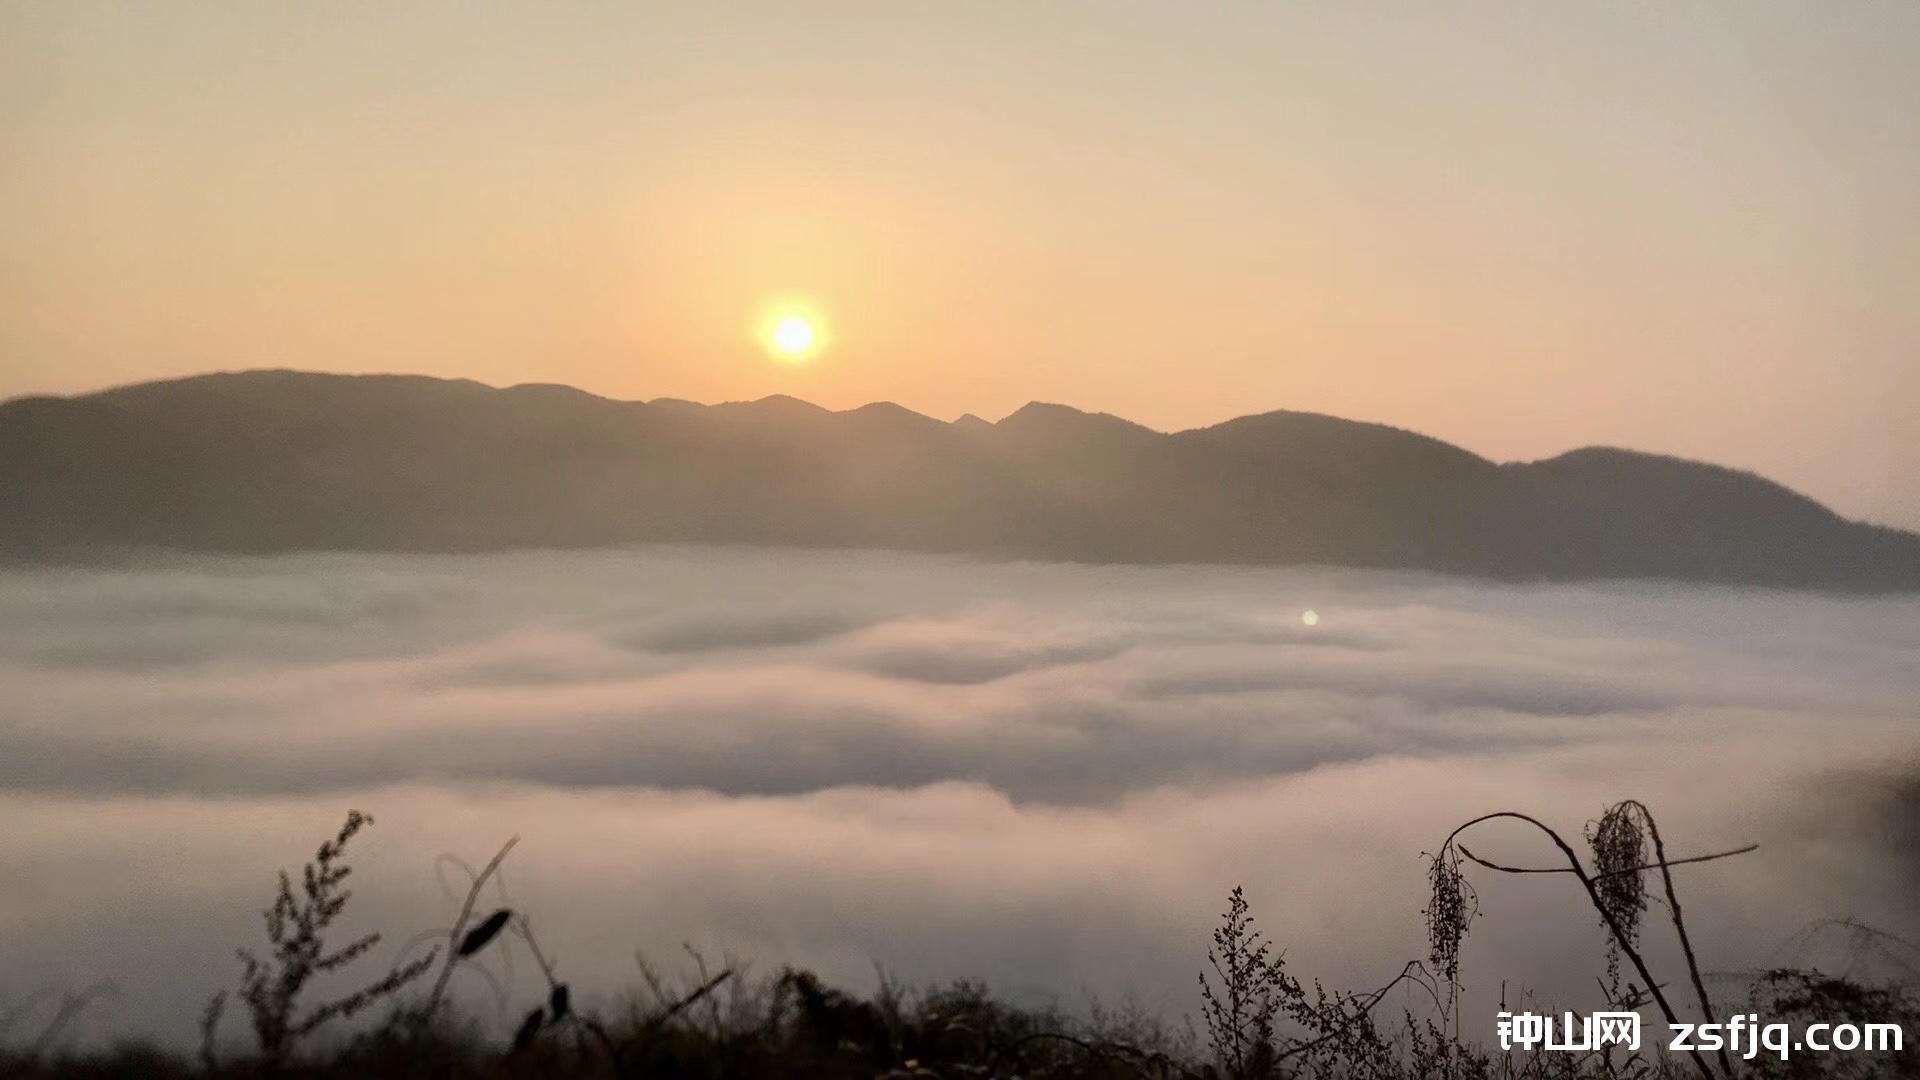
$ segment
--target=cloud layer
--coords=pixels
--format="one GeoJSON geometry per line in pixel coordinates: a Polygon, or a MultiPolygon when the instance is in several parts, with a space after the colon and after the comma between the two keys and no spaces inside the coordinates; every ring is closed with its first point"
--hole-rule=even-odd
{"type": "MultiPolygon", "coordinates": [[[[630,984],[632,948],[671,955],[683,939],[864,982],[876,958],[914,979],[980,975],[1015,993],[1133,992],[1179,1012],[1229,887],[1245,883],[1265,924],[1303,971],[1358,986],[1420,953],[1421,853],[1458,820],[1502,806],[1535,811],[1574,832],[1608,800],[1641,797],[1689,850],[1763,841],[1761,853],[1699,870],[1686,885],[1703,950],[1739,967],[1809,918],[1846,913],[1902,921],[1903,852],[1887,859],[1873,799],[1912,755],[1920,624],[1913,602],[1661,588],[1493,588],[1434,578],[1311,570],[1061,567],[873,554],[670,549],[429,559],[321,556],[0,575],[0,862],[0,995],[112,976],[126,987],[110,1022],[183,1035],[204,995],[231,978],[230,946],[252,938],[273,868],[299,859],[350,804],[379,815],[360,882],[365,919],[402,937],[441,918],[434,854],[474,855],[518,832],[511,886],[584,987],[630,984]]],[[[1496,927],[1475,933],[1468,969],[1548,989],[1589,985],[1597,940],[1556,883],[1503,879],[1482,891],[1496,927]]],[[[1539,854],[1519,836],[1488,836],[1517,862],[1539,854]]]]}

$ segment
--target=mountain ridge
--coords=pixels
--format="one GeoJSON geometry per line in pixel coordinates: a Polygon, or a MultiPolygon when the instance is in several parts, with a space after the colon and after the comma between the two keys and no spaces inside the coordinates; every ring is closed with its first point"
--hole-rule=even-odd
{"type": "Polygon", "coordinates": [[[315,374],[278,368],[146,382],[71,397],[27,396],[0,403],[0,552],[18,559],[60,558],[88,550],[150,547],[225,552],[308,550],[459,551],[697,541],[896,548],[1087,562],[1311,563],[1430,570],[1504,579],[1644,578],[1855,590],[1920,590],[1920,535],[1846,519],[1807,496],[1746,470],[1613,447],[1585,447],[1535,461],[1498,463],[1420,432],[1313,413],[1279,409],[1169,434],[1108,414],[1034,401],[993,423],[970,415],[948,423],[885,401],[837,412],[781,394],[750,402],[622,401],[548,382],[499,387],[424,376],[315,374]]]}

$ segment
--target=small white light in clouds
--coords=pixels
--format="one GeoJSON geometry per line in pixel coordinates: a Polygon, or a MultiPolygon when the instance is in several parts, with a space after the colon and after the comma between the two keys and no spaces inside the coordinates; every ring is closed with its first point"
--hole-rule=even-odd
{"type": "Polygon", "coordinates": [[[1305,625],[1310,626],[1316,625],[1319,620],[1318,614],[1313,610],[1305,610],[1301,616],[1301,620],[1305,625]]]}

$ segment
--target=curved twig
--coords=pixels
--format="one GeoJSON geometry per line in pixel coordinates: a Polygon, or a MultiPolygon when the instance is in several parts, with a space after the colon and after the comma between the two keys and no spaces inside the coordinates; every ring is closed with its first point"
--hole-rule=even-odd
{"type": "Polygon", "coordinates": [[[420,932],[411,937],[396,950],[394,962],[396,966],[404,965],[407,956],[427,942],[442,938],[451,940],[452,932],[444,927],[420,932]]]}
{"type": "Polygon", "coordinates": [[[436,880],[446,901],[453,904],[458,896],[446,873],[447,866],[450,864],[463,871],[468,878],[470,887],[478,879],[478,875],[471,865],[457,855],[450,853],[442,853],[435,857],[434,865],[436,880]]]}
{"type": "Polygon", "coordinates": [[[1910,978],[1920,979],[1920,969],[1894,952],[1887,944],[1896,945],[1913,954],[1920,955],[1920,944],[1908,938],[1873,926],[1851,916],[1818,919],[1809,923],[1774,951],[1777,956],[1789,946],[1797,944],[1802,948],[1810,948],[1822,932],[1832,930],[1848,931],[1857,957],[1866,955],[1870,945],[1874,954],[1896,965],[1910,978]]]}
{"type": "Polygon", "coordinates": [[[1275,1064],[1312,1049],[1343,1033],[1363,1016],[1367,1014],[1397,985],[1404,981],[1410,981],[1429,990],[1438,1005],[1438,995],[1425,985],[1415,974],[1425,974],[1425,968],[1418,960],[1407,962],[1400,974],[1383,986],[1369,994],[1350,997],[1349,1001],[1362,1003],[1357,1013],[1350,1015],[1344,1024],[1307,1042],[1297,1044],[1275,1054],[1273,1060],[1275,1064]]]}
{"type": "Polygon", "coordinates": [[[449,932],[450,947],[424,1009],[424,1015],[430,1016],[438,1009],[453,971],[460,960],[456,946],[466,929],[476,902],[488,879],[498,871],[502,862],[519,840],[517,835],[507,841],[474,879],[456,919],[449,932]]]}
{"type": "MultiPolygon", "coordinates": [[[[1594,879],[1587,873],[1577,854],[1558,832],[1532,816],[1515,811],[1499,811],[1476,817],[1456,827],[1449,835],[1441,848],[1458,847],[1456,840],[1461,833],[1478,824],[1495,819],[1510,819],[1529,824],[1549,838],[1567,859],[1570,869],[1588,895],[1591,902],[1622,951],[1631,961],[1670,1025],[1679,1025],[1678,1015],[1653,977],[1643,958],[1613,913],[1601,899],[1594,879]]],[[[1699,1049],[1689,1049],[1689,1054],[1706,1080],[1718,1080],[1699,1049]]]]}
{"type": "MultiPolygon", "coordinates": [[[[1673,923],[1703,1015],[1703,1023],[1716,1023],[1716,1017],[1685,925],[1681,907],[1671,874],[1672,863],[1667,860],[1663,842],[1656,823],[1649,809],[1637,800],[1627,800],[1623,805],[1631,806],[1638,812],[1653,842],[1673,923]]],[[[1718,1057],[1723,1070],[1730,1079],[1734,1074],[1730,1056],[1723,1043],[1718,1049],[1718,1057]]],[[[1742,851],[1753,851],[1759,845],[1753,843],[1742,851]]],[[[1698,858],[1689,861],[1706,861],[1698,858]]]]}

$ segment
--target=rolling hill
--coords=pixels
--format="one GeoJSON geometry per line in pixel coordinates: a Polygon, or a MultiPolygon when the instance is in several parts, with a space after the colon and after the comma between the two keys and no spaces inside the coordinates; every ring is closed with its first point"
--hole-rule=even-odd
{"type": "Polygon", "coordinates": [[[1060,405],[1032,403],[994,424],[971,416],[949,424],[885,402],[836,413],[786,396],[712,406],[670,399],[622,403],[553,384],[496,389],[466,380],[254,371],[142,384],[71,398],[27,397],[0,404],[0,552],[16,559],[62,559],[138,547],[249,554],[314,549],[454,552],[675,541],[893,548],[1091,562],[1311,563],[1430,570],[1509,579],[1648,578],[1860,590],[1920,589],[1920,535],[1844,520],[1813,500],[1750,473],[1628,450],[1589,447],[1536,463],[1500,464],[1416,433],[1309,413],[1272,412],[1172,434],[1060,405]]]}

